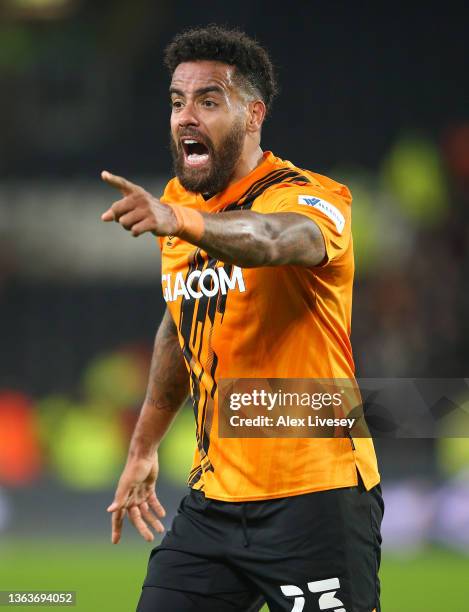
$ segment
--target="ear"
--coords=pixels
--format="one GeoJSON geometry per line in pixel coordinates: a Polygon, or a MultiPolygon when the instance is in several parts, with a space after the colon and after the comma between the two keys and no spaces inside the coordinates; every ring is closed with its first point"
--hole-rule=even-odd
{"type": "Polygon", "coordinates": [[[266,108],[265,103],[261,100],[257,100],[249,102],[248,107],[247,130],[250,132],[255,132],[260,130],[266,114],[266,108]]]}

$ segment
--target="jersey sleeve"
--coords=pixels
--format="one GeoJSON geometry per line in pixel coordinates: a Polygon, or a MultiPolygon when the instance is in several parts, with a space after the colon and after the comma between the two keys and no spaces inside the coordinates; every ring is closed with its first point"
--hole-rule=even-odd
{"type": "Polygon", "coordinates": [[[291,212],[303,215],[313,220],[321,232],[325,243],[326,257],[322,264],[323,266],[342,255],[348,247],[351,235],[351,194],[347,188],[342,189],[340,194],[314,186],[303,186],[299,188],[289,186],[275,190],[271,194],[267,194],[258,212],[265,213],[282,213],[291,212]]]}
{"type": "MultiPolygon", "coordinates": [[[[170,197],[168,201],[168,194],[167,192],[171,189],[171,185],[173,181],[170,181],[166,186],[163,192],[160,196],[159,198],[161,202],[165,203],[169,201],[170,197]]],[[[155,239],[161,253],[163,250],[165,238],[164,236],[156,236],[155,239]]]]}

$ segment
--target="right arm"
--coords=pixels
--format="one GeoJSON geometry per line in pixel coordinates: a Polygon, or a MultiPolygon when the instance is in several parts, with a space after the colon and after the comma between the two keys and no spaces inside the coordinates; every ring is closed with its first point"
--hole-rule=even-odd
{"type": "Polygon", "coordinates": [[[187,396],[189,378],[178,339],[176,327],[168,310],[166,310],[155,339],[148,384],[146,395],[130,444],[129,457],[153,457],[164,435],[168,429],[182,403],[187,396]]]}
{"type": "Polygon", "coordinates": [[[124,518],[127,511],[129,518],[141,535],[148,541],[154,540],[148,524],[161,534],[165,529],[157,517],[162,518],[166,513],[155,495],[155,485],[158,473],[157,451],[160,443],[184,400],[187,396],[189,388],[189,378],[178,340],[177,331],[169,311],[167,309],[156,335],[146,396],[130,442],[129,450],[126,464],[118,484],[114,500],[107,510],[112,513],[112,543],[119,543],[124,518]]]}

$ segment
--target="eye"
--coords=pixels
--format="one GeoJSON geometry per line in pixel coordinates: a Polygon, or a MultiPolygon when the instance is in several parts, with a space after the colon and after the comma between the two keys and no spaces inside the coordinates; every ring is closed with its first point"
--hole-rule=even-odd
{"type": "Polygon", "coordinates": [[[180,100],[171,100],[170,105],[172,109],[177,110],[181,108],[182,108],[183,104],[180,100]]]}
{"type": "Polygon", "coordinates": [[[212,100],[204,100],[202,103],[203,106],[207,108],[213,108],[217,106],[217,104],[212,100]]]}

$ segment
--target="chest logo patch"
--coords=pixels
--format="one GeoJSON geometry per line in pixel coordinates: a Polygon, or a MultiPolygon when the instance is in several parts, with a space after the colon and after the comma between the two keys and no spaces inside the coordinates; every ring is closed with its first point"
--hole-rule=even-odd
{"type": "Polygon", "coordinates": [[[237,290],[244,293],[246,289],[241,267],[233,266],[231,276],[228,275],[224,267],[208,268],[204,270],[195,270],[188,275],[187,280],[182,272],[165,274],[162,275],[163,296],[166,302],[176,301],[181,295],[186,300],[203,298],[203,296],[212,297],[220,292],[223,296],[230,290],[237,290]]]}

